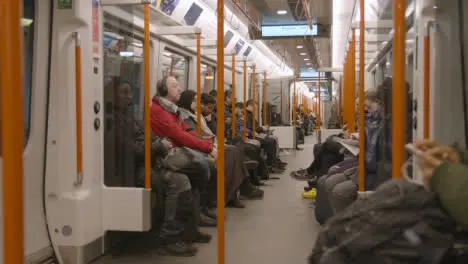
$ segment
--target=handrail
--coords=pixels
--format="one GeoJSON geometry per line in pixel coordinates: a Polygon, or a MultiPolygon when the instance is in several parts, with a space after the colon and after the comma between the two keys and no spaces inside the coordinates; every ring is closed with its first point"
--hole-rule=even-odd
{"type": "MultiPolygon", "coordinates": [[[[218,264],[225,264],[225,188],[224,165],[224,131],[225,129],[224,122],[217,122],[217,140],[218,144],[217,163],[217,240],[218,264]]],[[[224,100],[225,102],[224,93],[224,41],[224,0],[217,0],[217,7],[217,68],[221,70],[218,71],[217,88],[217,120],[224,120],[224,100]]]]}
{"type": "Polygon", "coordinates": [[[75,96],[76,134],[76,174],[76,180],[74,184],[75,187],[81,186],[83,181],[83,154],[82,147],[83,149],[82,138],[82,75],[81,68],[82,70],[81,55],[81,40],[79,32],[74,32],[73,36],[75,39],[75,96]]]}
{"type": "Polygon", "coordinates": [[[244,59],[243,64],[243,82],[244,80],[243,95],[244,98],[243,113],[244,116],[243,123],[244,128],[243,135],[244,142],[247,138],[247,125],[246,121],[247,117],[246,103],[247,101],[247,61],[248,60],[244,59]]]}
{"type": "Polygon", "coordinates": [[[360,71],[359,74],[359,80],[360,84],[359,89],[359,145],[360,149],[359,158],[359,164],[358,187],[360,192],[365,192],[365,151],[364,118],[364,90],[365,88],[364,67],[365,45],[364,47],[365,29],[365,21],[364,10],[365,12],[364,0],[360,0],[360,32],[359,55],[360,53],[359,62],[360,71]]]}
{"type": "Polygon", "coordinates": [[[423,130],[423,135],[424,139],[428,139],[430,136],[430,46],[431,48],[430,41],[430,28],[436,24],[433,20],[429,20],[426,25],[426,29],[424,39],[424,81],[423,85],[424,95],[423,123],[424,121],[423,130]]]}
{"type": "Polygon", "coordinates": [[[145,189],[151,189],[151,134],[150,111],[150,50],[150,8],[149,4],[145,4],[144,9],[144,74],[144,108],[145,112],[144,117],[144,127],[145,131],[144,135],[145,155],[145,189]]]}
{"type": "Polygon", "coordinates": [[[256,67],[254,64],[252,67],[252,97],[253,101],[252,106],[253,109],[252,114],[253,121],[252,134],[253,139],[256,139],[256,98],[256,67]]]}
{"type": "Polygon", "coordinates": [[[197,107],[197,132],[200,136],[201,134],[201,33],[196,33],[197,59],[197,107]]]}
{"type": "MultiPolygon", "coordinates": [[[[349,67],[351,71],[350,82],[351,80],[350,89],[350,98],[353,102],[355,102],[356,92],[356,31],[354,27],[352,30],[352,38],[350,48],[350,62],[351,66],[349,67]]],[[[356,131],[356,122],[355,124],[356,116],[356,112],[354,108],[354,103],[352,108],[350,106],[350,122],[348,126],[350,132],[353,133],[356,131]]]]}
{"type": "Polygon", "coordinates": [[[1,113],[1,141],[2,149],[3,205],[3,263],[9,263],[20,264],[24,263],[24,230],[23,161],[24,132],[23,115],[23,79],[22,77],[23,67],[21,58],[24,56],[21,49],[23,40],[21,27],[19,22],[22,16],[22,1],[14,0],[8,1],[0,1],[0,25],[2,25],[1,32],[3,40],[0,45],[0,67],[2,70],[0,74],[0,85],[2,88],[0,99],[1,113]]]}
{"type": "Polygon", "coordinates": [[[294,130],[296,127],[297,118],[296,109],[296,88],[297,76],[294,80],[293,93],[293,107],[292,112],[293,120],[293,124],[294,130]]]}
{"type": "Polygon", "coordinates": [[[265,70],[264,74],[263,87],[263,125],[266,126],[267,124],[267,106],[266,102],[267,102],[266,98],[267,94],[266,87],[267,89],[267,73],[265,70]]]}
{"type": "Polygon", "coordinates": [[[320,130],[321,122],[321,76],[319,71],[318,73],[318,103],[317,120],[317,129],[320,130]]]}
{"type": "Polygon", "coordinates": [[[405,64],[405,49],[406,27],[405,12],[406,0],[394,0],[394,18],[395,32],[393,42],[393,69],[394,73],[392,97],[393,98],[392,111],[392,142],[392,178],[400,178],[401,176],[400,170],[405,162],[405,130],[406,125],[405,123],[406,115],[405,111],[406,107],[406,95],[405,64]]]}
{"type": "Polygon", "coordinates": [[[232,75],[232,94],[231,111],[232,115],[231,120],[231,127],[232,137],[234,140],[235,136],[236,132],[235,133],[236,123],[236,116],[235,112],[236,102],[236,70],[235,72],[236,64],[235,55],[233,52],[232,59],[232,67],[231,71],[232,75]]]}

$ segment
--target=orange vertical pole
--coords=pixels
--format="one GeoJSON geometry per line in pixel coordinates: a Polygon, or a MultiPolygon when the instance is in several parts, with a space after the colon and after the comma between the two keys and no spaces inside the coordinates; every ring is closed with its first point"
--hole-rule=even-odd
{"type": "Polygon", "coordinates": [[[77,176],[75,186],[79,186],[82,184],[83,176],[83,155],[82,146],[83,148],[82,139],[82,79],[81,46],[81,42],[80,35],[75,31],[74,35],[76,43],[75,44],[75,108],[76,130],[76,156],[77,176]]]}
{"type": "Polygon", "coordinates": [[[350,116],[349,118],[350,106],[350,94],[349,81],[350,83],[349,76],[349,58],[347,55],[345,60],[344,67],[344,92],[343,90],[344,98],[344,120],[347,125],[348,123],[348,131],[349,129],[349,124],[350,116]]]}
{"type": "Polygon", "coordinates": [[[232,58],[232,66],[231,64],[232,70],[232,98],[231,111],[232,115],[231,122],[232,138],[234,138],[236,133],[235,134],[236,116],[235,112],[236,98],[236,74],[235,69],[236,65],[235,56],[233,53],[232,58]]]}
{"type": "Polygon", "coordinates": [[[424,39],[424,89],[423,112],[423,135],[424,139],[428,139],[430,136],[430,41],[429,30],[427,29],[424,39]]]}
{"type": "Polygon", "coordinates": [[[296,109],[296,83],[297,79],[296,76],[294,80],[293,93],[293,109],[292,113],[293,117],[293,124],[294,130],[296,127],[297,118],[296,109]]]}
{"type": "Polygon", "coordinates": [[[267,124],[267,99],[266,101],[267,93],[267,82],[266,80],[267,74],[266,70],[264,73],[263,88],[263,110],[264,108],[263,115],[263,125],[266,126],[267,124]]]}
{"type": "Polygon", "coordinates": [[[243,117],[244,115],[243,124],[244,129],[243,132],[243,136],[244,142],[247,138],[247,125],[246,121],[247,117],[247,111],[246,107],[247,97],[247,62],[244,58],[243,65],[243,83],[244,81],[243,92],[244,101],[243,110],[243,117]]]}
{"type": "MultiPolygon", "coordinates": [[[[217,122],[217,142],[219,142],[218,146],[217,169],[217,228],[218,264],[225,264],[225,200],[224,155],[224,122],[217,122]]],[[[224,0],[217,0],[217,67],[218,71],[217,88],[217,120],[224,120],[224,0]]]]}
{"type": "Polygon", "coordinates": [[[318,106],[317,123],[317,129],[320,130],[321,124],[321,79],[320,72],[318,72],[318,106]]]}
{"type": "Polygon", "coordinates": [[[360,0],[360,30],[359,55],[360,53],[359,62],[359,84],[360,82],[359,91],[359,144],[360,148],[359,159],[359,178],[358,183],[359,191],[362,192],[365,190],[365,153],[364,116],[364,88],[365,84],[364,73],[364,52],[365,22],[365,11],[364,0],[360,0]]]}
{"type": "Polygon", "coordinates": [[[151,189],[151,135],[150,112],[150,52],[150,9],[149,4],[145,4],[144,9],[144,99],[145,103],[144,108],[145,114],[144,118],[145,128],[144,140],[145,144],[145,189],[151,189]]]}
{"type": "Polygon", "coordinates": [[[401,168],[404,163],[405,155],[405,133],[406,129],[405,124],[406,101],[405,68],[405,49],[406,27],[405,14],[406,4],[406,0],[394,0],[393,2],[394,22],[395,30],[393,42],[393,69],[394,73],[392,97],[393,98],[392,111],[393,122],[392,131],[393,136],[392,149],[392,178],[401,178],[401,168]]]}
{"type": "Polygon", "coordinates": [[[253,69],[252,78],[252,96],[253,102],[252,107],[253,105],[253,111],[252,116],[253,120],[252,135],[253,139],[257,138],[256,137],[256,133],[255,129],[256,125],[256,103],[257,105],[256,96],[256,69],[255,65],[251,68],[253,69]]]}
{"type": "Polygon", "coordinates": [[[197,33],[196,35],[197,49],[197,114],[197,132],[200,136],[201,134],[201,33],[197,33]]]}
{"type": "Polygon", "coordinates": [[[24,55],[21,48],[22,38],[22,30],[20,24],[22,16],[22,1],[14,0],[0,1],[0,33],[2,37],[2,41],[0,44],[0,77],[1,97],[0,95],[1,119],[1,138],[3,166],[2,165],[3,190],[3,263],[8,264],[20,264],[24,263],[24,227],[23,164],[24,129],[23,118],[23,81],[22,74],[23,68],[21,59],[24,55]]]}
{"type": "Polygon", "coordinates": [[[355,103],[354,105],[356,94],[356,33],[354,27],[352,30],[352,40],[350,45],[350,49],[349,49],[351,54],[350,59],[350,84],[350,95],[352,102],[352,104],[350,100],[350,105],[351,103],[352,107],[350,107],[350,118],[351,120],[349,126],[348,124],[349,130],[352,133],[356,132],[356,112],[354,108],[355,103]]]}

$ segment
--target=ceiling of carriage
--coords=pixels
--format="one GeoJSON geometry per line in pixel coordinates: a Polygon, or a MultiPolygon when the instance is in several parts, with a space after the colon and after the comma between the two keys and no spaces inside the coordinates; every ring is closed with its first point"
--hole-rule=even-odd
{"type": "MultiPolygon", "coordinates": [[[[302,24],[306,23],[310,25],[315,22],[318,26],[318,35],[313,37],[282,38],[276,39],[266,39],[281,55],[282,51],[288,57],[286,60],[292,68],[297,69],[313,67],[313,68],[322,67],[331,67],[330,31],[332,19],[332,6],[330,0],[238,0],[234,1],[242,7],[243,2],[249,1],[259,14],[259,21],[258,25],[264,24],[273,25],[271,24],[279,25],[302,24]],[[278,14],[278,11],[282,11],[286,14],[278,14]],[[305,1],[305,6],[302,5],[305,1]]],[[[252,34],[254,38],[261,39],[261,32],[258,31],[252,34]]],[[[254,31],[251,26],[251,31],[254,31]]]]}

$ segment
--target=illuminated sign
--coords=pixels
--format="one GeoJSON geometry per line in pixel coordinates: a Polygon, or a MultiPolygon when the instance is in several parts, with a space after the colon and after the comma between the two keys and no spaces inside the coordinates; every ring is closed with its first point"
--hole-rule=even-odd
{"type": "MultiPolygon", "coordinates": [[[[302,69],[300,73],[300,78],[318,78],[318,72],[312,69],[302,69]]],[[[321,78],[325,78],[326,77],[326,73],[325,72],[321,72],[320,75],[321,78]]]]}
{"type": "Polygon", "coordinates": [[[291,24],[293,25],[262,25],[261,29],[262,37],[295,37],[312,36],[316,36],[318,31],[317,29],[317,25],[313,25],[311,29],[308,24],[295,24],[297,25],[291,24]]]}

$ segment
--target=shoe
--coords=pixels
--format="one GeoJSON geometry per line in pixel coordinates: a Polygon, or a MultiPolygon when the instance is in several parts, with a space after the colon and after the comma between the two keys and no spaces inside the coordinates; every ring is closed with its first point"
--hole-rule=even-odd
{"type": "Polygon", "coordinates": [[[304,149],[299,147],[298,147],[294,148],[299,151],[302,151],[304,149]]]}
{"type": "Polygon", "coordinates": [[[162,245],[157,251],[159,254],[164,255],[182,257],[190,257],[195,256],[197,252],[197,248],[190,244],[185,242],[179,241],[177,241],[179,242],[162,245]]]}
{"type": "Polygon", "coordinates": [[[199,226],[204,227],[215,227],[217,226],[217,222],[216,219],[211,218],[202,213],[200,213],[200,219],[199,226]]]}
{"type": "Polygon", "coordinates": [[[241,199],[246,200],[259,199],[263,198],[264,194],[264,191],[255,186],[251,185],[248,186],[243,189],[241,189],[240,193],[241,199]]]}
{"type": "Polygon", "coordinates": [[[204,208],[202,211],[202,213],[210,218],[215,219],[217,219],[217,215],[215,211],[209,208],[204,208]]]}
{"type": "Polygon", "coordinates": [[[269,170],[270,173],[275,174],[282,174],[284,171],[285,170],[273,167],[270,167],[269,170]]]}
{"type": "Polygon", "coordinates": [[[301,170],[294,171],[290,173],[290,176],[295,179],[297,180],[304,181],[309,179],[309,176],[306,169],[299,169],[301,170]]]}
{"type": "Polygon", "coordinates": [[[302,197],[308,199],[315,199],[317,194],[317,192],[315,188],[313,188],[309,191],[305,192],[302,193],[302,197]]]}
{"type": "Polygon", "coordinates": [[[232,208],[242,209],[245,208],[245,205],[241,203],[241,202],[237,197],[227,203],[226,206],[232,208]]]}
{"type": "Polygon", "coordinates": [[[197,243],[203,243],[205,244],[210,242],[212,238],[212,236],[208,234],[200,232],[201,231],[198,231],[196,236],[195,241],[197,243]]]}

